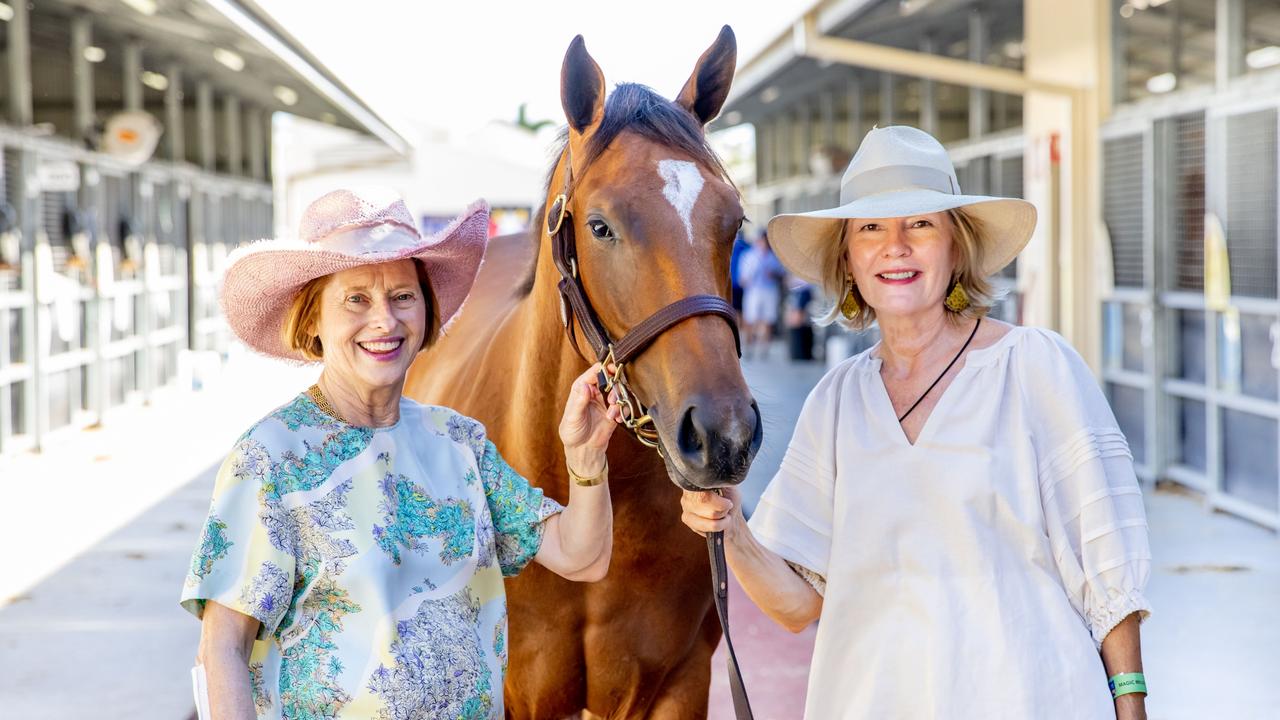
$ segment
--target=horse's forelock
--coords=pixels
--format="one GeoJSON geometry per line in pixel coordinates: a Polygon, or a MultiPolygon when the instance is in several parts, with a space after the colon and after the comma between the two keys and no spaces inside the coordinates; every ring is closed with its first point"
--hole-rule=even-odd
{"type": "MultiPolygon", "coordinates": [[[[600,125],[589,138],[584,149],[584,157],[575,159],[580,178],[624,131],[633,132],[661,145],[684,153],[728,183],[733,184],[721,161],[709,144],[702,126],[692,114],[644,85],[636,83],[620,83],[608,97],[600,125]]],[[[559,161],[568,143],[568,126],[564,126],[558,134],[552,161],[547,174],[546,189],[550,189],[559,161]]],[[[540,243],[543,212],[541,207],[535,212],[531,225],[531,233],[534,243],[540,243]]],[[[534,270],[538,262],[536,256],[527,276],[518,287],[519,294],[526,295],[532,291],[534,270]]]]}

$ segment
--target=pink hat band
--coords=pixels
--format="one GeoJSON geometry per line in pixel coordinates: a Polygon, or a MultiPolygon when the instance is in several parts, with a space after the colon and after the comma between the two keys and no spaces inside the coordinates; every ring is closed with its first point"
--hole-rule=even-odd
{"type": "Polygon", "coordinates": [[[420,246],[423,241],[421,235],[414,231],[408,230],[398,223],[385,223],[369,227],[360,226],[336,232],[312,242],[315,248],[350,255],[361,255],[394,253],[420,246]]]}

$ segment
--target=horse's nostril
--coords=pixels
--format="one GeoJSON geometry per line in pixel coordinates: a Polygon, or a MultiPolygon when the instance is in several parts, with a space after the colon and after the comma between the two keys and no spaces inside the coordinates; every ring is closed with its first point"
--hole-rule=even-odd
{"type": "MultiPolygon", "coordinates": [[[[757,403],[752,399],[751,406],[754,416],[754,423],[749,452],[752,458],[762,444],[763,436],[763,420],[757,403]]],[[[749,456],[748,462],[751,460],[749,456]]]]}
{"type": "Polygon", "coordinates": [[[678,436],[678,445],[681,452],[687,455],[695,455],[700,454],[704,447],[703,433],[695,418],[695,409],[691,406],[686,411],[681,421],[678,436]]]}

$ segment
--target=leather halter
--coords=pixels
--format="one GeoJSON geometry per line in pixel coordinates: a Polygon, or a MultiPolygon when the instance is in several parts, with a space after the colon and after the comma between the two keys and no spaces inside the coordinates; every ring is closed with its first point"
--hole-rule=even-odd
{"type": "MultiPolygon", "coordinates": [[[[570,147],[565,146],[563,190],[546,209],[545,229],[552,241],[553,260],[560,274],[561,318],[571,345],[578,350],[575,321],[602,367],[598,383],[604,396],[616,388],[623,415],[623,423],[642,444],[664,454],[652,418],[631,390],[625,374],[625,365],[638,356],[660,335],[684,320],[701,315],[715,315],[725,320],[733,333],[737,355],[741,358],[741,344],[737,324],[737,315],[731,304],[718,295],[691,295],[665,306],[628,331],[615,343],[599,319],[582,285],[577,258],[574,225],[568,206],[572,187],[572,160],[570,147]]],[[[711,569],[714,602],[727,647],[728,675],[736,720],[752,720],[752,714],[730,635],[728,621],[728,576],[723,544],[723,532],[708,532],[706,539],[711,569]]]]}
{"type": "Polygon", "coordinates": [[[662,451],[657,432],[650,415],[631,389],[625,373],[626,365],[640,355],[659,336],[684,320],[701,315],[714,315],[724,319],[732,331],[738,356],[742,356],[737,324],[737,315],[731,304],[718,295],[701,294],[685,297],[662,308],[625,333],[620,340],[614,341],[599,319],[587,295],[580,276],[573,219],[568,207],[572,184],[572,156],[567,146],[564,158],[564,189],[546,209],[545,229],[551,239],[553,261],[560,274],[561,318],[571,343],[578,349],[575,324],[580,328],[597,361],[603,366],[600,388],[605,395],[616,388],[623,415],[623,423],[643,445],[662,451]]]}

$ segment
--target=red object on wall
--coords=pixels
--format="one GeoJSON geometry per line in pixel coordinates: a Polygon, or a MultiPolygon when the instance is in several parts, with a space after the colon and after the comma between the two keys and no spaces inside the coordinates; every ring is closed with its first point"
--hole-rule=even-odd
{"type": "Polygon", "coordinates": [[[1060,164],[1061,159],[1059,143],[1060,137],[1059,133],[1055,132],[1050,135],[1050,160],[1052,164],[1060,164]]]}

